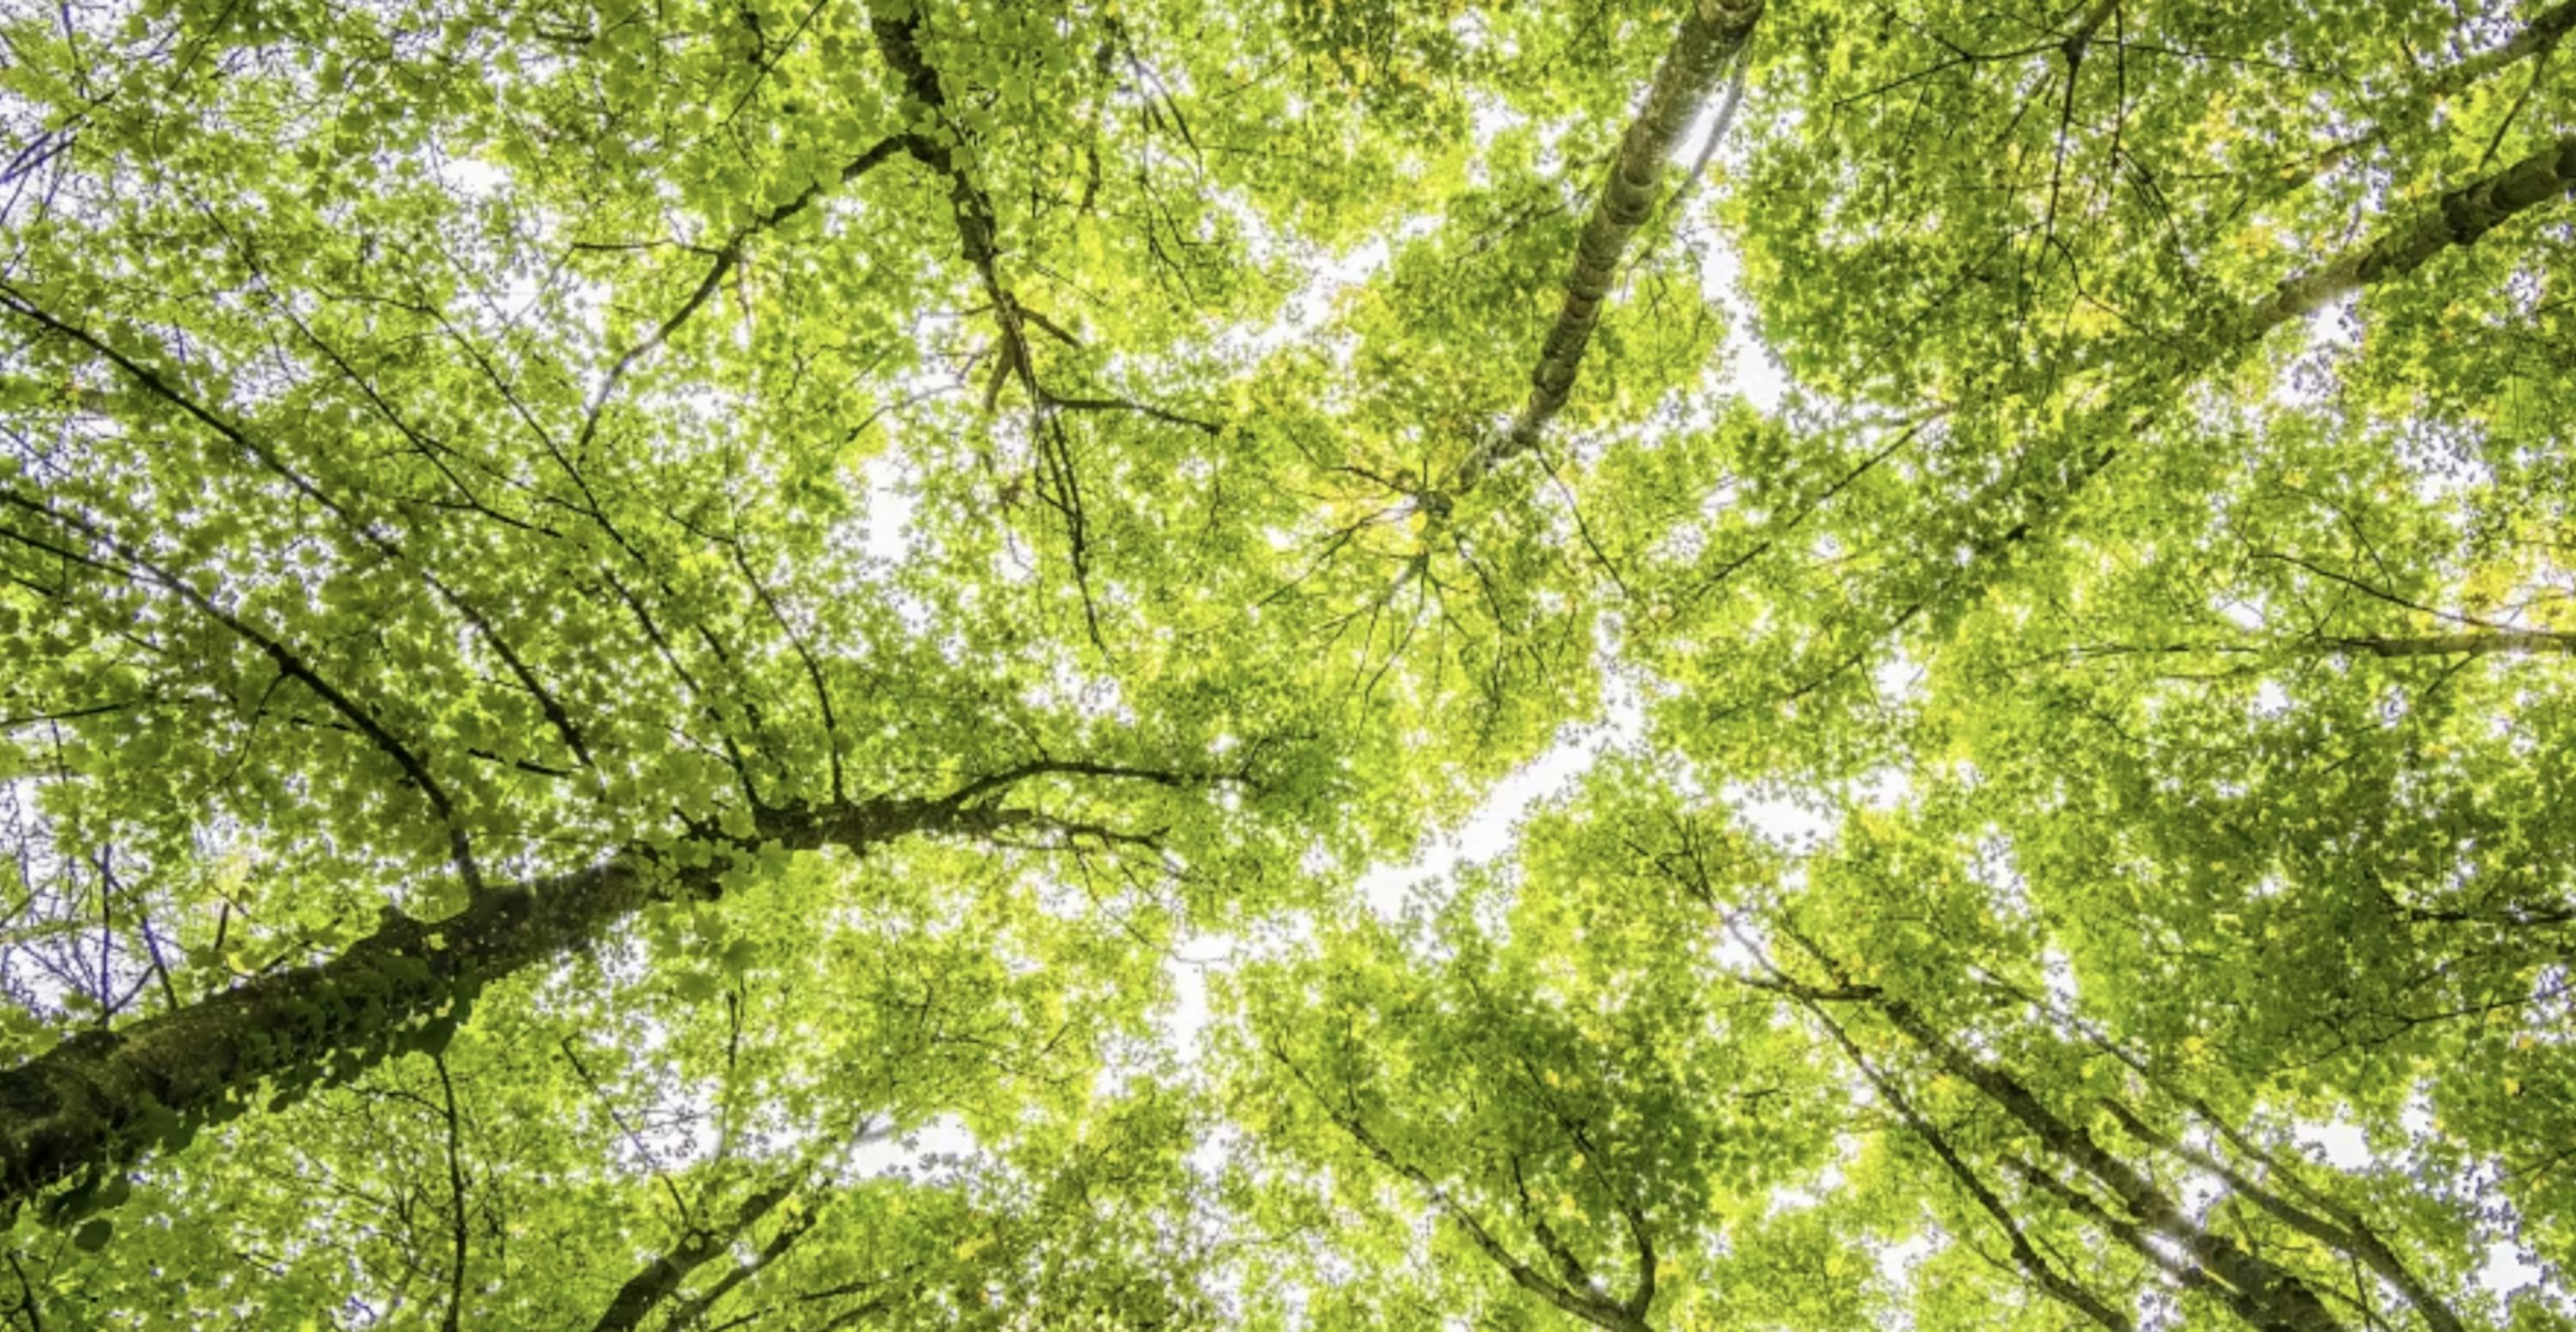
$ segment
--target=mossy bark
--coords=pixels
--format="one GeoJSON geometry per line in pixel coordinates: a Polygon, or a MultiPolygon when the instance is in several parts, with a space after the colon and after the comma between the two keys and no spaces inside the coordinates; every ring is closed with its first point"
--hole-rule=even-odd
{"type": "Polygon", "coordinates": [[[348,1075],[406,1048],[436,1048],[484,984],[577,948],[649,901],[667,880],[633,858],[619,858],[590,869],[486,890],[463,913],[434,923],[398,916],[326,962],[265,975],[127,1026],[80,1034],[0,1076],[0,1208],[10,1207],[92,1165],[126,1161],[150,1147],[182,1145],[200,1125],[236,1114],[264,1086],[289,1094],[319,1079],[348,1075]]]}

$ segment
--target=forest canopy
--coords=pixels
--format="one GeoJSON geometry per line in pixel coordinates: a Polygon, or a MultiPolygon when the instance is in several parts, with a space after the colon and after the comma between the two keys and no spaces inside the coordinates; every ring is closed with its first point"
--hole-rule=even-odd
{"type": "Polygon", "coordinates": [[[5,0],[0,28],[0,1317],[5,1329],[1354,1329],[1852,1332],[2534,1332],[2576,1325],[2576,199],[2576,0],[1570,0],[5,0]]]}

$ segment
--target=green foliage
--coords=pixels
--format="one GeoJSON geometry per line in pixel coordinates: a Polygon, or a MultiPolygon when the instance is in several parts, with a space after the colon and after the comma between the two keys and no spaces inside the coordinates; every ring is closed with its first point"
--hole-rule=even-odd
{"type": "Polygon", "coordinates": [[[1753,3],[613,0],[81,0],[0,9],[0,1292],[6,1328],[1701,1328],[2345,1332],[2567,1327],[2576,1254],[2576,563],[2567,413],[2576,97],[2558,52],[2576,5],[1753,3]]]}

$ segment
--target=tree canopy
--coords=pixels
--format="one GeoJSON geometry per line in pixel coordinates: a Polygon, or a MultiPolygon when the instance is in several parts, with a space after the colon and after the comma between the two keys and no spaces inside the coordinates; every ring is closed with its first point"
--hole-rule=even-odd
{"type": "Polygon", "coordinates": [[[2576,1324],[2576,416],[2576,85],[2558,56],[2576,1],[1332,0],[32,0],[0,9],[0,1326],[13,1328],[1290,1329],[2532,1332],[2576,1324]]]}

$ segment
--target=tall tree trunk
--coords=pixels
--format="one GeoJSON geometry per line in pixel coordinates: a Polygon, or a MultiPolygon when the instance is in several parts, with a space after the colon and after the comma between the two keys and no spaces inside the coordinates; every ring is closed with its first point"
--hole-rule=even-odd
{"type": "Polygon", "coordinates": [[[1929,1054],[1946,1071],[1980,1091],[2040,1140],[2052,1154],[2102,1184],[2138,1224],[2177,1243],[2197,1266],[2239,1297],[2261,1326],[2297,1332],[2341,1332],[2342,1325],[2303,1279],[2250,1249],[2199,1225],[2148,1175],[2104,1149],[2085,1127],[2068,1121],[2051,1110],[2016,1077],[1977,1058],[1928,1023],[1909,1003],[1877,992],[1871,1001],[1896,1029],[1929,1054]]]}
{"type": "MultiPolygon", "coordinates": [[[[126,1162],[152,1146],[182,1146],[200,1125],[239,1113],[266,1082],[288,1090],[324,1077],[345,1076],[406,1048],[437,1048],[483,984],[576,949],[657,896],[656,876],[632,857],[619,857],[592,869],[488,889],[461,914],[435,923],[396,916],[328,962],[272,973],[121,1028],[84,1032],[0,1076],[0,1213],[88,1166],[126,1162]]],[[[659,892],[713,894],[714,876],[705,874],[659,885],[659,892]]]]}
{"type": "Polygon", "coordinates": [[[1657,188],[1675,151],[1728,64],[1741,53],[1763,11],[1764,0],[1695,0],[1656,72],[1642,108],[1625,133],[1602,193],[1583,229],[1557,318],[1546,338],[1525,405],[1503,433],[1465,458],[1450,488],[1462,493],[1498,464],[1533,448],[1565,403],[1623,255],[1657,199],[1657,188]]]}
{"type": "MultiPolygon", "coordinates": [[[[440,1049],[484,985],[577,951],[654,900],[713,900],[722,891],[716,868],[671,870],[633,851],[584,870],[485,889],[462,913],[433,923],[390,914],[382,926],[329,961],[269,974],[125,1026],[82,1033],[0,1075],[0,1214],[82,1171],[128,1163],[149,1149],[182,1147],[200,1126],[238,1114],[265,1085],[290,1095],[318,1082],[341,1082],[397,1053],[440,1049]]],[[[1021,777],[1083,765],[1035,764],[973,784],[949,798],[864,800],[801,815],[763,817],[755,837],[802,851],[831,845],[856,851],[914,833],[973,835],[1028,828],[1106,837],[1106,831],[1062,824],[1034,811],[978,803],[1021,777]]],[[[65,1200],[72,1211],[103,1176],[95,1172],[65,1200]]],[[[747,852],[754,838],[724,848],[747,852]]]]}

